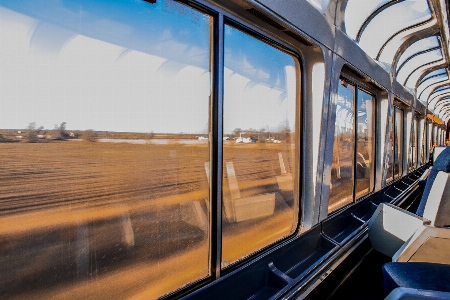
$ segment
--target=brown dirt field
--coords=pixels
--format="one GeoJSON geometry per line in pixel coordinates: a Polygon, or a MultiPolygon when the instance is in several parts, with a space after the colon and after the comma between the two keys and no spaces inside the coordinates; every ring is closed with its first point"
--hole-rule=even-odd
{"type": "MultiPolygon", "coordinates": [[[[208,275],[208,236],[196,218],[192,203],[196,202],[207,219],[209,186],[204,163],[210,160],[208,145],[181,145],[173,142],[166,145],[118,143],[97,143],[65,141],[54,143],[26,143],[0,144],[0,157],[3,163],[0,167],[0,262],[3,271],[0,276],[0,297],[16,299],[47,299],[154,298],[208,275]]],[[[224,162],[233,162],[242,198],[267,193],[278,193],[275,213],[269,216],[236,223],[224,223],[224,245],[229,245],[226,250],[227,257],[232,260],[238,259],[287,235],[291,231],[294,207],[293,190],[281,190],[275,177],[281,174],[277,153],[282,153],[287,172],[291,172],[293,160],[287,146],[282,144],[248,144],[244,145],[225,145],[224,162]]],[[[224,173],[224,199],[230,199],[227,175],[224,173]]]]}

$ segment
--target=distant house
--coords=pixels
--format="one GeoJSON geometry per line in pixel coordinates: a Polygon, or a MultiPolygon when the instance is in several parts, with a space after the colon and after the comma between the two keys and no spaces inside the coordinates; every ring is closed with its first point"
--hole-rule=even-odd
{"type": "Polygon", "coordinates": [[[22,136],[16,136],[17,139],[22,139],[24,137],[22,136]]]}

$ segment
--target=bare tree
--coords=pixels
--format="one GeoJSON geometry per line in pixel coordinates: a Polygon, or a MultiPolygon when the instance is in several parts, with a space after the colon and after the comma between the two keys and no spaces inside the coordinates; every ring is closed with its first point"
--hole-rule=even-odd
{"type": "Polygon", "coordinates": [[[27,130],[27,138],[29,142],[37,142],[38,140],[38,136],[40,132],[41,131],[43,130],[43,126],[41,126],[37,128],[37,126],[36,122],[30,122],[26,128],[27,130]]]}
{"type": "Polygon", "coordinates": [[[82,135],[84,139],[90,142],[95,142],[96,140],[97,134],[94,130],[90,129],[87,130],[86,129],[82,135]]]}
{"type": "Polygon", "coordinates": [[[56,128],[59,132],[59,139],[65,140],[66,139],[70,136],[69,135],[66,131],[66,122],[62,122],[58,127],[56,123],[55,126],[55,130],[56,128]]]}

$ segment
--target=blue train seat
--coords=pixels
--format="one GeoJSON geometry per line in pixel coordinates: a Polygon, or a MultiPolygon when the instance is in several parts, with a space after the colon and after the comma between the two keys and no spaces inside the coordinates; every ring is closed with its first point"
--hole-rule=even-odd
{"type": "Polygon", "coordinates": [[[386,263],[382,269],[384,282],[384,288],[387,293],[389,293],[396,288],[400,287],[445,292],[450,292],[450,265],[432,263],[416,262],[400,263],[402,262],[397,262],[393,263],[386,263]]]}

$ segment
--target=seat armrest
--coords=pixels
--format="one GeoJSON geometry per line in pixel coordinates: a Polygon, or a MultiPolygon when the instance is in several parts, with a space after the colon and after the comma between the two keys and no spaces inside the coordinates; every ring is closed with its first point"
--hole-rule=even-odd
{"type": "Polygon", "coordinates": [[[383,203],[378,206],[368,223],[368,232],[370,240],[374,249],[390,257],[392,257],[400,248],[423,224],[423,219],[419,216],[390,204],[383,203]]]}
{"type": "Polygon", "coordinates": [[[450,256],[448,250],[450,247],[450,229],[448,228],[435,227],[422,225],[395,254],[392,259],[393,262],[426,262],[446,264],[450,264],[450,256]]]}

